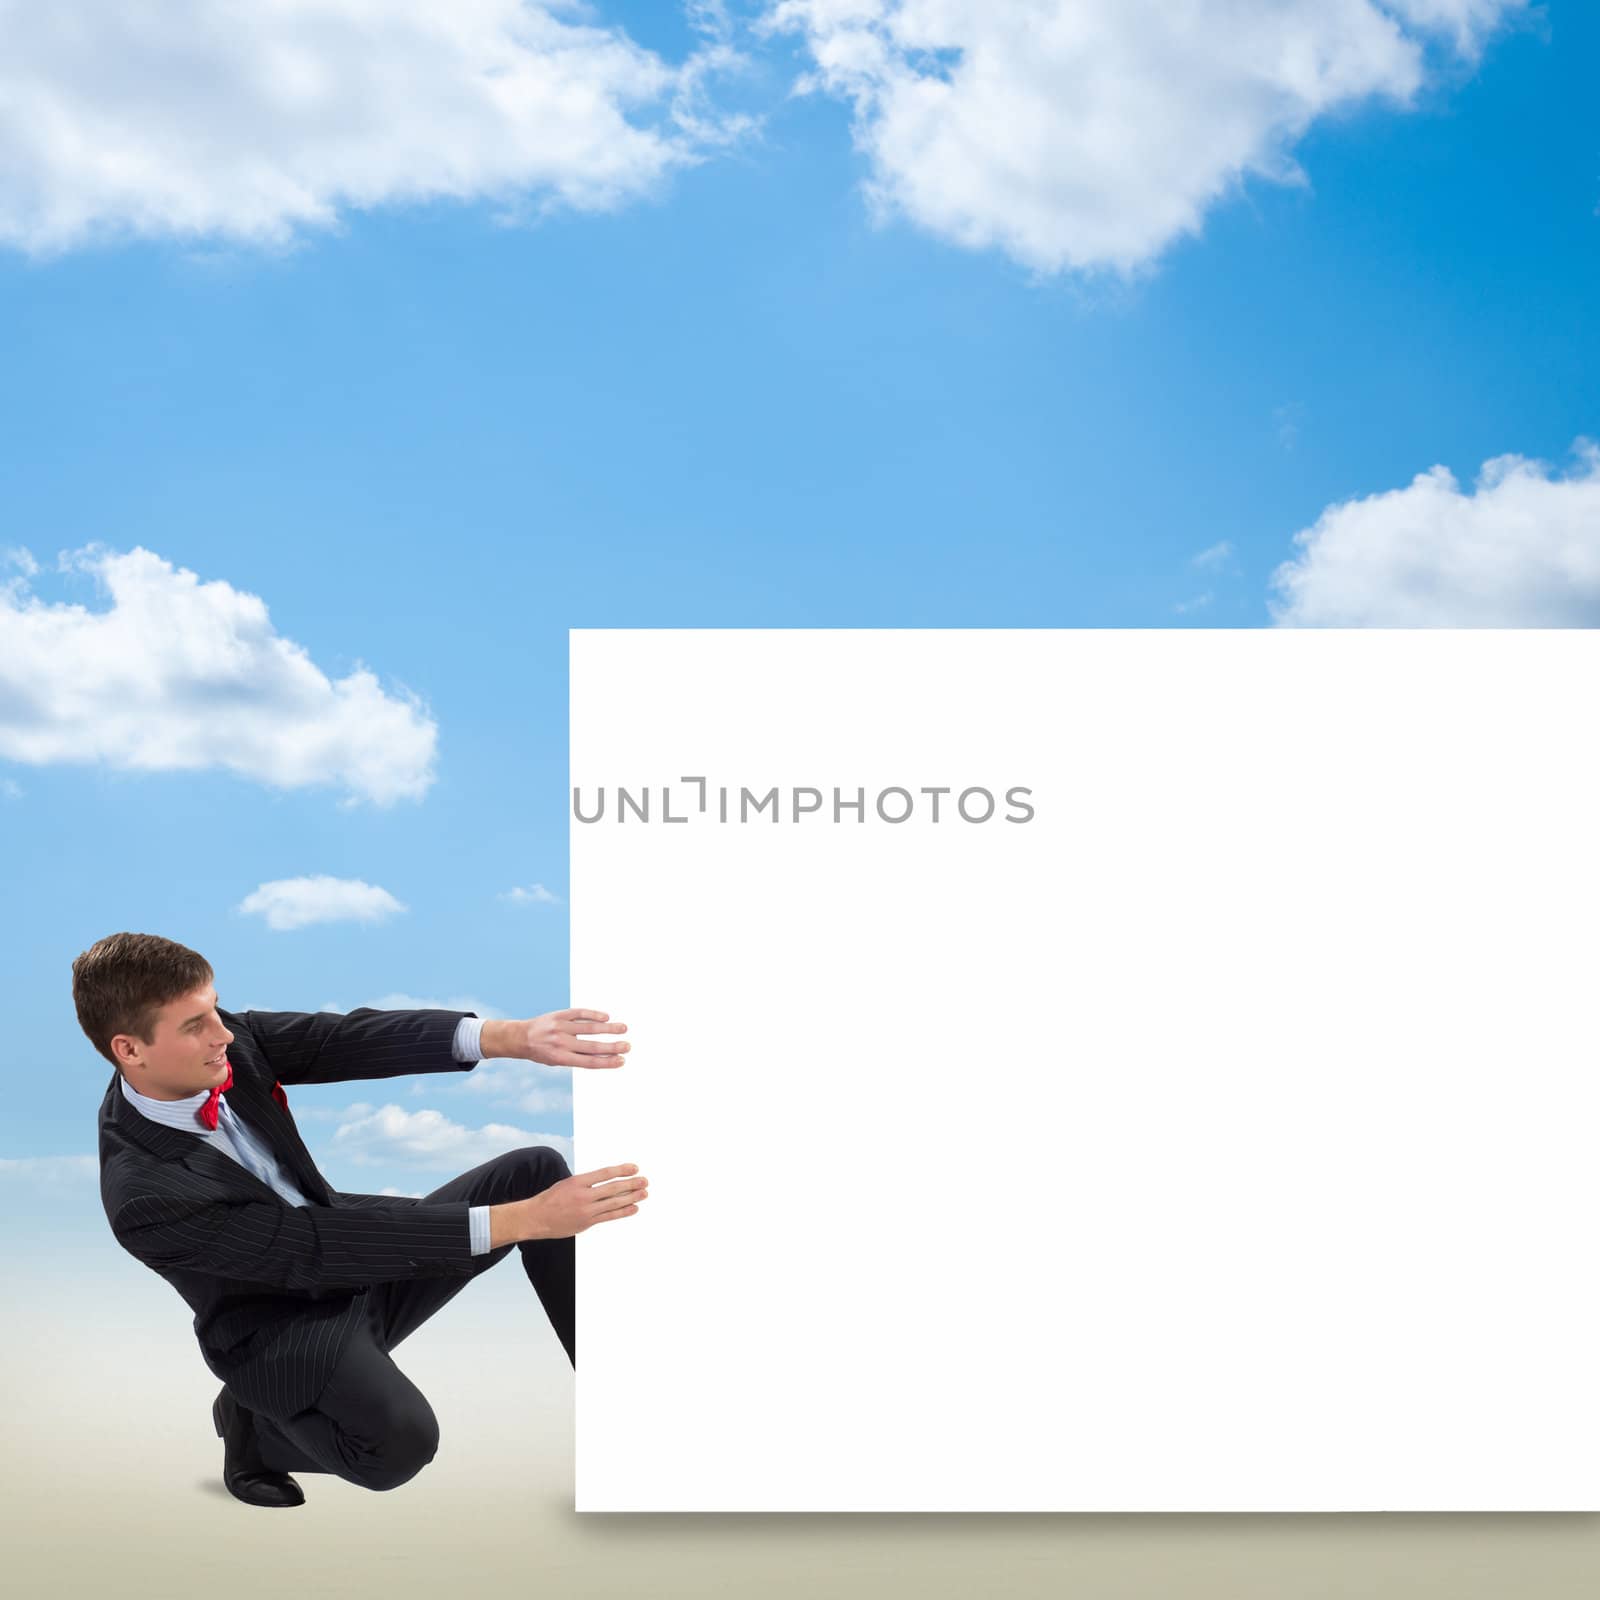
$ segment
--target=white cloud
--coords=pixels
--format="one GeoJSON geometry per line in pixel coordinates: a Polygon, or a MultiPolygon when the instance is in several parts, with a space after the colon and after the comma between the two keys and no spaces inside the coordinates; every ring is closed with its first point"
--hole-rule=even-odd
{"type": "Polygon", "coordinates": [[[1520,0],[1385,0],[1386,8],[1406,20],[1425,28],[1437,29],[1449,33],[1458,49],[1469,55],[1476,53],[1486,35],[1494,29],[1504,14],[1520,7],[1520,0]]]}
{"type": "Polygon", "coordinates": [[[547,904],[561,904],[561,899],[538,882],[526,887],[516,886],[499,897],[515,905],[547,904]]]}
{"type": "Polygon", "coordinates": [[[47,1186],[84,1183],[99,1178],[99,1161],[95,1155],[69,1155],[63,1156],[11,1158],[0,1158],[0,1177],[47,1186]]]}
{"type": "Polygon", "coordinates": [[[9,800],[20,800],[24,794],[22,787],[9,777],[0,777],[0,797],[9,800]]]}
{"type": "Polygon", "coordinates": [[[420,700],[406,690],[388,693],[364,665],[333,681],[313,663],[305,648],[275,632],[263,600],[220,580],[206,581],[141,547],[123,554],[92,545],[62,558],[63,570],[89,574],[111,601],[107,611],[42,600],[31,594],[27,572],[0,584],[0,756],[25,764],[100,762],[126,770],[178,772],[222,768],[282,789],[338,784],[349,797],[384,805],[421,796],[432,781],[438,730],[420,700]]]}
{"type": "Polygon", "coordinates": [[[1215,543],[1200,551],[1190,558],[1190,565],[1203,569],[1217,567],[1225,564],[1232,553],[1231,541],[1224,540],[1215,543]]]}
{"type": "Polygon", "coordinates": [[[1292,148],[1315,120],[1375,98],[1409,107],[1428,76],[1430,44],[1473,56],[1486,35],[1523,0],[1008,0],[781,0],[764,14],[761,30],[799,34],[815,65],[798,81],[797,92],[825,91],[852,104],[854,141],[868,161],[865,195],[875,221],[896,215],[967,248],[998,248],[1037,272],[1140,269],[1180,236],[1197,233],[1208,210],[1250,176],[1281,183],[1305,182],[1292,148]]]}
{"type": "MultiPolygon", "coordinates": [[[[1206,547],[1189,558],[1188,565],[1205,573],[1224,576],[1235,576],[1239,572],[1231,541],[1224,539],[1206,547]]],[[[1212,605],[1215,599],[1215,591],[1209,589],[1173,604],[1174,613],[1182,615],[1204,610],[1212,605]]]]}
{"type": "Polygon", "coordinates": [[[691,16],[702,46],[677,66],[632,42],[621,28],[593,24],[574,0],[166,0],[160,5],[108,6],[97,0],[0,0],[0,241],[43,253],[115,236],[217,237],[280,245],[308,228],[329,228],[348,212],[408,202],[490,200],[508,214],[608,210],[656,190],[668,174],[748,131],[749,118],[720,116],[705,102],[708,77],[740,64],[718,6],[699,5],[691,16]]]}
{"type": "Polygon", "coordinates": [[[505,1058],[488,1058],[478,1063],[458,1084],[461,1093],[479,1096],[497,1104],[506,1104],[528,1114],[571,1113],[573,1101],[571,1082],[573,1069],[549,1067],[543,1064],[505,1058]]]}
{"type": "MultiPolygon", "coordinates": [[[[507,1014],[485,1005],[468,995],[459,995],[442,999],[424,998],[401,992],[391,992],[375,999],[364,1001],[363,1005],[377,1010],[430,1009],[471,1012],[483,1019],[502,1018],[507,1014]]],[[[330,1006],[322,1009],[337,1009],[330,1006]]]]}
{"type": "Polygon", "coordinates": [[[1305,414],[1304,402],[1293,401],[1274,408],[1274,419],[1277,424],[1277,436],[1280,446],[1287,451],[1293,450],[1299,437],[1301,423],[1305,414]]]}
{"type": "Polygon", "coordinates": [[[368,1106],[350,1107],[351,1116],[334,1131],[332,1149],[358,1165],[387,1165],[457,1172],[464,1171],[507,1151],[537,1144],[553,1145],[571,1164],[572,1140],[564,1135],[530,1132],[511,1125],[492,1123],[473,1129],[454,1122],[433,1108],[409,1111],[391,1103],[374,1109],[368,1106]]]}
{"type": "Polygon", "coordinates": [[[1471,493],[1463,492],[1451,472],[1439,464],[1417,475],[1408,486],[1333,505],[1293,540],[1300,550],[1273,573],[1269,606],[1276,624],[1291,626],[1532,627],[1600,625],[1600,446],[1582,439],[1575,446],[1576,466],[1566,477],[1555,475],[1546,463],[1509,453],[1484,462],[1471,493]]]}
{"type": "Polygon", "coordinates": [[[406,907],[386,890],[357,879],[339,879],[326,874],[263,882],[235,908],[242,914],[263,916],[270,929],[288,931],[315,924],[345,921],[377,922],[404,911],[406,907]]]}

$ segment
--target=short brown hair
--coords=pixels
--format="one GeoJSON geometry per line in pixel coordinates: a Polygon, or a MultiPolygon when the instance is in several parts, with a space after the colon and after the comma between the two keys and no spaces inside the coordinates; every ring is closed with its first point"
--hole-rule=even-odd
{"type": "Polygon", "coordinates": [[[213,969],[203,956],[182,945],[156,935],[120,932],[102,938],[73,961],[73,997],[80,1026],[98,1052],[116,1066],[109,1044],[117,1034],[134,1035],[147,1044],[152,1041],[156,1013],[162,1006],[213,981],[213,969]]]}

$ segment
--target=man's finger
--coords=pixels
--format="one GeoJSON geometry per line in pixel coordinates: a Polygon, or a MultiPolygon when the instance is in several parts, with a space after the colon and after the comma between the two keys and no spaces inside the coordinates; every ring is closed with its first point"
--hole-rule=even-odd
{"type": "Polygon", "coordinates": [[[577,1175],[580,1182],[593,1183],[609,1178],[630,1175],[638,1172],[638,1164],[622,1164],[608,1167],[577,1175]]]}
{"type": "Polygon", "coordinates": [[[615,1180],[602,1186],[596,1186],[591,1193],[591,1205],[604,1205],[627,1202],[633,1199],[640,1198],[648,1191],[648,1179],[643,1177],[615,1180]]]}
{"type": "Polygon", "coordinates": [[[585,1019],[603,1022],[607,1021],[609,1014],[593,1010],[577,1009],[566,1009],[551,1013],[554,1017],[564,1020],[581,1020],[585,1019]]]}

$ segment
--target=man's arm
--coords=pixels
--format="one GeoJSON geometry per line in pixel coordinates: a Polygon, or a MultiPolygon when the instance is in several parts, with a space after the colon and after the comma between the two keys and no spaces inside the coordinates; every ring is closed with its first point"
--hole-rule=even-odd
{"type": "MultiPolygon", "coordinates": [[[[464,1018],[476,1018],[476,1013],[426,1009],[384,1011],[362,1008],[346,1014],[248,1011],[233,1017],[223,1011],[224,1020],[245,1030],[261,1050],[277,1079],[284,1084],[349,1081],[429,1072],[470,1070],[476,1061],[460,1059],[452,1049],[456,1029],[464,1018]]],[[[577,1068],[616,1068],[631,1049],[626,1041],[589,1039],[585,1035],[626,1033],[626,1024],[610,1022],[608,1013],[583,1009],[565,1009],[529,1019],[493,1019],[482,1022],[478,1058],[502,1057],[577,1068]]]]}
{"type": "Polygon", "coordinates": [[[286,1085],[395,1077],[421,1073],[470,1070],[474,1063],[457,1059],[451,1047],[459,1020],[476,1013],[426,1009],[383,1011],[361,1007],[346,1014],[249,1011],[239,1014],[238,1022],[260,1048],[276,1079],[286,1085]]]}
{"type": "Polygon", "coordinates": [[[144,1190],[120,1204],[110,1222],[122,1247],[146,1264],[268,1284],[288,1290],[311,1291],[433,1276],[466,1275],[476,1266],[466,1201],[354,1208],[315,1205],[287,1206],[277,1201],[209,1200],[187,1192],[144,1190]]]}
{"type": "MultiPolygon", "coordinates": [[[[208,1200],[178,1189],[147,1189],[121,1202],[111,1220],[113,1233],[126,1250],[149,1266],[181,1269],[304,1291],[361,1287],[377,1282],[471,1273],[484,1251],[529,1239],[565,1236],[591,1224],[598,1214],[623,1204],[619,1189],[581,1188],[568,1181],[553,1201],[548,1194],[478,1207],[463,1201],[353,1207],[285,1206],[268,1201],[208,1200]]],[[[629,1169],[615,1168],[588,1177],[615,1177],[629,1169]]],[[[627,1200],[644,1189],[641,1181],[627,1186],[627,1200]]]]}

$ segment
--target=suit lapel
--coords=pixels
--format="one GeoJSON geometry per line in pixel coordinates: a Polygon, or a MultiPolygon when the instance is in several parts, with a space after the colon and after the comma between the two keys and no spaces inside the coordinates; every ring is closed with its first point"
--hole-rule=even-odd
{"type": "Polygon", "coordinates": [[[242,1190],[253,1197],[276,1194],[271,1187],[204,1139],[147,1118],[126,1100],[118,1076],[114,1076],[102,1106],[102,1130],[108,1123],[115,1134],[143,1148],[164,1161],[176,1163],[222,1187],[242,1190]]]}
{"type": "MultiPolygon", "coordinates": [[[[177,1161],[196,1172],[281,1199],[272,1188],[231,1157],[198,1136],[161,1124],[141,1114],[124,1096],[119,1075],[114,1073],[102,1106],[102,1125],[108,1120],[117,1131],[165,1160],[177,1161]]],[[[256,1071],[236,1069],[234,1085],[225,1094],[234,1112],[270,1150],[307,1199],[329,1204],[330,1188],[315,1167],[289,1116],[260,1087],[256,1071]]]]}

